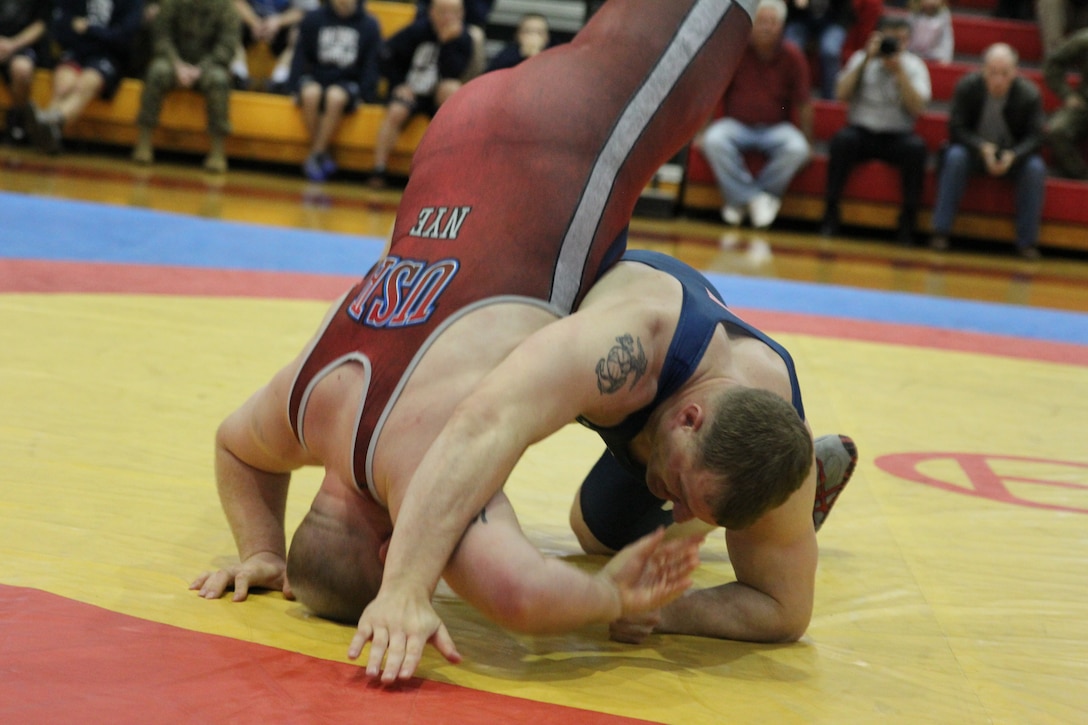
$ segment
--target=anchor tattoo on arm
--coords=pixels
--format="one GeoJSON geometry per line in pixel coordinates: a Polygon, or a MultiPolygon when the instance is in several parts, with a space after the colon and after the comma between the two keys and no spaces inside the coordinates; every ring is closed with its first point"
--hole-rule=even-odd
{"type": "Polygon", "coordinates": [[[632,388],[647,370],[647,359],[640,340],[628,334],[615,338],[617,344],[611,348],[605,357],[598,361],[596,369],[598,390],[603,394],[611,394],[621,389],[630,380],[632,388]]]}

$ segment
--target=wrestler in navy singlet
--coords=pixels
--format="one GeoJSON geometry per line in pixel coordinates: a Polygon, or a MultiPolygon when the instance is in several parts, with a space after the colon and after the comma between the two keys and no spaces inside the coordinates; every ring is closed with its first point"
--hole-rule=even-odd
{"type": "Polygon", "coordinates": [[[365,365],[370,379],[364,403],[360,401],[354,464],[355,485],[373,487],[370,464],[382,424],[423,353],[446,326],[483,305],[517,301],[569,315],[595,281],[625,251],[625,229],[639,195],[657,169],[685,145],[711,113],[746,46],[753,0],[608,0],[572,42],[546,51],[512,69],[485,74],[458,91],[440,109],[416,152],[409,181],[399,207],[390,250],[347,295],[307,357],[292,388],[288,412],[297,437],[305,445],[304,417],[307,398],[321,378],[346,361],[365,365]]]}
{"type": "Polygon", "coordinates": [[[631,250],[622,257],[623,261],[639,262],[671,275],[681,283],[683,293],[681,311],[662,371],[656,396],[651,403],[614,426],[600,427],[580,417],[579,422],[599,434],[608,448],[588,476],[581,489],[581,504],[586,524],[600,542],[617,550],[661,525],[668,525],[672,520],[671,510],[649,492],[645,484],[646,468],[630,455],[629,444],[645,426],[656,407],[678,390],[696,371],[719,323],[768,344],[783,359],[790,379],[793,406],[803,421],[805,416],[794,363],[788,352],[778,343],[731,312],[718,292],[703,275],[679,260],[660,253],[631,250]]]}

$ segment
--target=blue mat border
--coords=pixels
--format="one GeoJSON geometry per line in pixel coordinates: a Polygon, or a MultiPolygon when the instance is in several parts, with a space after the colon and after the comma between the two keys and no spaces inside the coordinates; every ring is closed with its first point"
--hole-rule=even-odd
{"type": "MultiPolygon", "coordinates": [[[[4,219],[0,240],[0,258],[107,263],[147,264],[219,269],[347,275],[362,275],[381,252],[385,241],[375,238],[207,219],[137,208],[0,193],[0,219],[4,219]]],[[[917,294],[867,290],[815,283],[710,274],[711,279],[729,303],[741,308],[831,316],[884,323],[898,323],[1088,345],[1088,314],[1002,304],[948,299],[917,294]]]]}

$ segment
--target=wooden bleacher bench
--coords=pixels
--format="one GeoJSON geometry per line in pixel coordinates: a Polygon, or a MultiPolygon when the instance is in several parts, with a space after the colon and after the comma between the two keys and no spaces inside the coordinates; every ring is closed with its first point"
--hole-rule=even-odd
{"type": "MultiPolygon", "coordinates": [[[[311,145],[299,111],[291,97],[260,92],[234,91],[231,96],[231,121],[234,133],[226,140],[229,158],[281,163],[303,163],[311,145]]],[[[137,138],[136,120],[143,83],[139,79],[124,79],[115,97],[111,101],[94,100],[81,117],[66,128],[65,138],[130,147],[137,138]]],[[[178,90],[167,96],[154,139],[157,150],[205,153],[208,147],[204,98],[194,91],[178,90]]],[[[384,112],[382,105],[364,104],[344,120],[333,140],[333,152],[341,168],[362,171],[372,169],[374,144],[384,112]]],[[[415,149],[428,126],[426,118],[416,116],[407,126],[395,145],[387,167],[392,173],[407,175],[415,149]]],[[[411,22],[417,12],[413,3],[370,0],[366,7],[379,21],[383,37],[387,37],[411,22]]],[[[51,96],[52,73],[41,69],[36,74],[33,91],[34,102],[42,106],[47,105],[51,96]]],[[[10,98],[5,87],[0,86],[0,110],[10,106],[10,98]]]]}

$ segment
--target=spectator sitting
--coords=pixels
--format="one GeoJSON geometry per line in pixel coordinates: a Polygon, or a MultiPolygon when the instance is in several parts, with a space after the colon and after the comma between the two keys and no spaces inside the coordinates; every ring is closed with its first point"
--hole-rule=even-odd
{"type": "Polygon", "coordinates": [[[954,37],[951,14],[944,0],[912,0],[910,14],[911,38],[908,50],[924,60],[936,61],[940,63],[951,63],[954,53],[954,37]]]}
{"type": "Polygon", "coordinates": [[[368,182],[372,188],[382,188],[387,185],[386,166],[393,146],[406,122],[415,113],[433,114],[462,84],[461,78],[472,56],[473,42],[465,28],[463,0],[433,0],[427,17],[417,20],[388,39],[382,49],[379,65],[390,87],[390,96],[376,142],[374,171],[368,182]]]}
{"type": "Polygon", "coordinates": [[[1033,83],[1019,76],[1017,71],[1018,55],[1008,44],[997,43],[984,52],[982,69],[967,75],[958,82],[953,95],[949,124],[950,144],[947,148],[939,176],[930,247],[937,250],[947,249],[953,220],[970,174],[983,172],[991,176],[1012,179],[1016,185],[1016,242],[1019,255],[1032,259],[1039,257],[1036,245],[1045,191],[1046,165],[1038,152],[1042,144],[1045,120],[1040,92],[1033,83]]]}
{"type": "Polygon", "coordinates": [[[1047,141],[1053,152],[1052,161],[1058,173],[1068,178],[1079,179],[1088,179],[1088,167],[1085,160],[1082,145],[1088,134],[1088,84],[1085,80],[1088,76],[1088,29],[1075,33],[1053,53],[1046,58],[1043,68],[1045,82],[1062,101],[1062,106],[1054,112],[1049,121],[1047,141]],[[1080,73],[1080,84],[1073,89],[1066,77],[1071,72],[1080,73]]]}
{"type": "Polygon", "coordinates": [[[922,60],[904,49],[909,44],[910,26],[906,17],[884,16],[864,50],[856,51],[838,77],[836,98],[848,104],[847,125],[830,140],[825,213],[821,229],[824,235],[837,235],[840,225],[840,200],[849,174],[857,163],[876,158],[900,169],[903,200],[897,234],[900,244],[912,245],[924,177],[926,150],[924,142],[913,130],[917,116],[922,113],[931,97],[931,85],[927,67],[922,60]]]}
{"type": "Polygon", "coordinates": [[[344,115],[352,113],[360,102],[377,102],[378,56],[382,41],[378,21],[364,10],[361,0],[329,0],[329,4],[307,13],[300,25],[298,41],[293,60],[289,86],[296,94],[311,142],[310,153],[303,166],[304,175],[312,181],[323,181],[335,173],[337,166],[328,151],[330,140],[339,127],[344,115]]]}
{"type": "Polygon", "coordinates": [[[35,113],[31,128],[36,144],[46,153],[60,153],[64,125],[77,119],[94,98],[112,99],[122,79],[122,70],[141,22],[143,7],[142,0],[115,0],[109,3],[89,2],[82,0],[55,0],[50,30],[62,53],[54,73],[52,99],[47,109],[35,113]]]}
{"type": "Polygon", "coordinates": [[[174,88],[189,88],[200,92],[205,96],[210,150],[204,162],[204,168],[214,173],[226,172],[227,166],[224,143],[230,132],[229,108],[230,92],[230,76],[228,68],[234,50],[239,29],[238,18],[232,0],[160,0],[158,16],[153,26],[153,55],[145,78],[137,121],[139,133],[132,160],[141,164],[151,164],[154,158],[152,135],[158,123],[165,97],[174,88]]]}
{"type": "Polygon", "coordinates": [[[536,13],[526,13],[519,21],[514,41],[505,45],[490,61],[487,65],[485,72],[514,67],[524,60],[535,55],[548,47],[550,42],[550,30],[548,20],[544,15],[536,13]]]}
{"type": "Polygon", "coordinates": [[[819,62],[820,92],[823,98],[834,98],[835,79],[842,62],[842,51],[848,30],[854,20],[852,0],[791,0],[784,36],[803,50],[807,50],[810,41],[816,43],[819,62]]]}
{"type": "Polygon", "coordinates": [[[31,101],[31,88],[35,69],[39,66],[42,58],[43,42],[49,16],[49,3],[36,0],[13,0],[0,4],[0,23],[0,75],[8,85],[11,97],[11,107],[7,110],[5,131],[7,138],[16,143],[25,142],[34,111],[31,101]]]}
{"type": "Polygon", "coordinates": [[[754,227],[765,228],[773,224],[781,205],[781,198],[793,177],[809,158],[812,121],[808,64],[799,48],[783,38],[783,27],[787,10],[784,0],[760,0],[755,12],[749,44],[722,99],[723,117],[711,122],[694,144],[703,151],[714,173],[726,202],[721,215],[728,224],[739,225],[748,213],[754,227]],[[750,149],[767,156],[767,163],[754,179],[742,154],[750,149]],[[796,116],[802,129],[793,123],[796,116]]]}
{"type": "MultiPolygon", "coordinates": [[[[461,77],[462,82],[467,82],[484,71],[487,63],[486,41],[487,41],[485,30],[495,0],[463,0],[464,14],[464,21],[473,43],[472,55],[466,68],[461,77]]],[[[417,20],[426,17],[430,11],[431,0],[417,0],[417,20]]]]}
{"type": "Polygon", "coordinates": [[[306,12],[316,9],[321,4],[320,0],[233,0],[241,22],[241,33],[230,68],[235,86],[241,89],[249,89],[252,85],[248,64],[247,50],[260,42],[266,44],[276,60],[269,82],[270,90],[283,90],[288,79],[297,35],[297,27],[306,12]]]}

